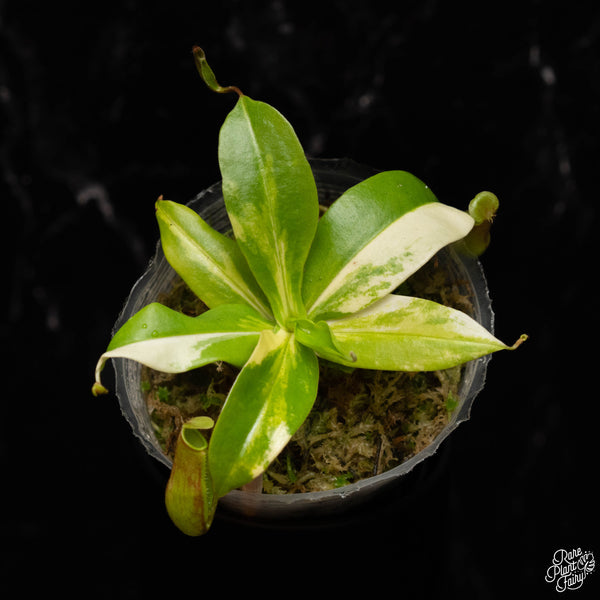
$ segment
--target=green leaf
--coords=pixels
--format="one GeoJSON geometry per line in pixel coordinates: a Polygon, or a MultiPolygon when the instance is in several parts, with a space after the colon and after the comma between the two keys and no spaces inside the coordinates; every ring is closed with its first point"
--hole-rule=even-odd
{"type": "Polygon", "coordinates": [[[309,413],[316,398],[318,379],[318,362],[314,352],[298,343],[292,334],[281,329],[276,332],[264,330],[254,352],[234,383],[211,438],[209,452],[209,462],[216,497],[220,497],[257,477],[281,451],[309,413]]]}
{"type": "Polygon", "coordinates": [[[209,429],[214,425],[213,420],[207,417],[199,417],[184,423],[178,438],[172,468],[165,492],[165,503],[168,514],[175,525],[185,534],[191,536],[198,536],[207,532],[211,525],[215,512],[217,503],[214,497],[208,465],[208,443],[200,430],[209,429]]]}
{"type": "Polygon", "coordinates": [[[122,326],[112,339],[105,353],[101,356],[96,369],[96,389],[99,390],[100,374],[107,359],[117,357],[135,360],[147,366],[163,372],[180,373],[217,361],[224,361],[241,367],[249,358],[259,340],[261,330],[273,327],[273,323],[265,320],[255,311],[246,305],[223,305],[194,317],[184,315],[157,303],[152,303],[139,311],[122,326]]]}
{"type": "Polygon", "coordinates": [[[204,303],[211,308],[227,303],[246,303],[265,316],[271,314],[266,299],[249,269],[245,259],[235,241],[214,230],[193,210],[186,206],[171,201],[159,200],[156,204],[156,217],[160,228],[162,248],[167,259],[173,268],[204,303]]]}
{"type": "Polygon", "coordinates": [[[301,146],[291,126],[279,112],[267,104],[242,96],[227,117],[221,130],[219,144],[219,159],[223,182],[223,191],[226,205],[236,239],[253,273],[267,297],[278,323],[285,328],[290,319],[305,315],[301,295],[301,286],[303,269],[316,228],[318,219],[318,199],[315,181],[301,146]]]}
{"type": "Polygon", "coordinates": [[[312,320],[342,316],[354,313],[389,293],[427,262],[440,248],[465,236],[473,225],[473,220],[467,213],[439,203],[429,188],[413,175],[403,171],[387,171],[369,178],[346,191],[329,209],[320,220],[312,248],[306,264],[303,293],[309,316],[312,320]]]}
{"type": "Polygon", "coordinates": [[[354,315],[336,320],[327,321],[339,349],[346,355],[353,351],[356,362],[340,361],[335,354],[324,353],[323,357],[335,362],[361,368],[382,370],[427,371],[449,368],[490,353],[511,348],[497,339],[473,319],[461,311],[427,300],[392,294],[354,315]]]}

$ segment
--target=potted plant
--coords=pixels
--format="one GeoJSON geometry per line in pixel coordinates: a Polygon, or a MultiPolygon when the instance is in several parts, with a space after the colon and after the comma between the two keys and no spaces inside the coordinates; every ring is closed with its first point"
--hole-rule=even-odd
{"type": "Polygon", "coordinates": [[[435,372],[464,364],[497,351],[516,348],[525,336],[510,347],[500,341],[486,328],[460,310],[426,299],[398,293],[399,287],[444,247],[461,241],[466,250],[478,252],[486,245],[488,225],[497,208],[497,197],[486,192],[475,197],[467,212],[439,203],[429,188],[404,170],[377,173],[349,188],[321,216],[315,176],[291,125],[273,107],[245,96],[236,86],[220,87],[200,48],[193,49],[200,76],[214,92],[238,94],[237,102],[220,129],[219,152],[223,197],[233,236],[218,232],[192,208],[159,198],[155,206],[165,258],[207,309],[193,317],[154,301],[142,308],[121,325],[98,362],[93,394],[107,393],[99,377],[108,358],[129,359],[162,372],[180,373],[217,363],[238,369],[217,419],[204,414],[191,417],[179,427],[165,499],[170,518],[187,535],[201,535],[209,529],[219,500],[260,478],[307,419],[318,395],[320,364],[337,365],[338,371],[435,372]]]}

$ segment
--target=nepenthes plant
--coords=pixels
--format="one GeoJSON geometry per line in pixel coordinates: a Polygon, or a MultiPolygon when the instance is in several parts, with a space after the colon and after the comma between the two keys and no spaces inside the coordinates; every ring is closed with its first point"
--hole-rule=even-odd
{"type": "Polygon", "coordinates": [[[488,191],[478,195],[464,211],[439,202],[431,190],[415,176],[402,170],[382,171],[348,189],[320,216],[316,185],[308,160],[291,125],[274,107],[246,96],[238,87],[219,85],[200,47],[193,50],[198,71],[211,90],[239,96],[220,129],[218,151],[224,201],[234,236],[217,232],[189,207],[160,198],[155,205],[163,251],[171,266],[209,309],[198,316],[188,316],[153,301],[118,329],[98,362],[93,394],[107,393],[99,378],[108,358],[127,358],[165,373],[181,373],[215,362],[226,362],[240,369],[217,420],[199,416],[186,422],[180,431],[165,499],[170,518],[187,535],[200,535],[209,530],[219,498],[259,477],[281,451],[311,411],[317,392],[320,359],[348,368],[401,371],[430,371],[452,367],[497,351],[516,348],[525,337],[508,347],[465,313],[432,301],[393,292],[446,245],[462,240],[475,253],[486,247],[489,223],[497,208],[497,198],[488,191]]]}

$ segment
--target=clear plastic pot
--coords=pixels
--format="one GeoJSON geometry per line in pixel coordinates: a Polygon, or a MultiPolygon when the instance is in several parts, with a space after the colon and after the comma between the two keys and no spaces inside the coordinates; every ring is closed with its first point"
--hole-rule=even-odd
{"type": "MultiPolygon", "coordinates": [[[[379,492],[403,480],[414,468],[436,452],[442,443],[459,424],[469,419],[472,404],[484,385],[489,355],[468,363],[465,367],[459,390],[459,403],[446,426],[430,445],[400,465],[381,474],[330,491],[275,495],[234,490],[219,501],[219,511],[259,523],[275,523],[300,521],[343,514],[371,499],[379,492]]],[[[114,359],[116,393],[123,413],[148,455],[170,470],[171,460],[162,451],[154,433],[141,388],[141,364],[125,359],[114,359]]],[[[479,261],[458,253],[451,246],[438,253],[437,259],[455,272],[473,306],[473,317],[487,329],[493,333],[493,313],[484,274],[479,261]]],[[[158,242],[156,253],[142,277],[136,282],[114,327],[114,332],[129,318],[143,307],[170,289],[175,273],[166,260],[158,242]]],[[[328,205],[348,188],[377,172],[347,159],[311,160],[321,203],[328,205]]],[[[219,182],[201,193],[189,203],[207,222],[220,231],[228,231],[230,225],[224,206],[219,182]]]]}

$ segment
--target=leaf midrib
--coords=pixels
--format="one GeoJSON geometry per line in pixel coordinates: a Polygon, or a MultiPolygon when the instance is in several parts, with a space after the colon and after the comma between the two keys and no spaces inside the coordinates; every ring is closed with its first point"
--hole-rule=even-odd
{"type": "MultiPolygon", "coordinates": [[[[272,169],[267,168],[263,159],[263,154],[245,102],[241,104],[246,120],[250,139],[255,151],[259,169],[261,186],[263,189],[263,194],[268,204],[269,223],[270,227],[267,233],[270,241],[270,245],[273,249],[276,257],[276,265],[279,272],[280,280],[283,283],[287,281],[287,271],[284,259],[281,254],[281,249],[273,232],[278,231],[274,217],[274,204],[273,199],[269,191],[268,179],[275,183],[274,178],[265,176],[266,173],[272,174],[272,169]]],[[[277,278],[274,278],[281,305],[282,310],[289,312],[289,303],[284,294],[284,290],[280,290],[277,284],[277,278]]],[[[272,185],[271,188],[275,189],[277,185],[272,185]]],[[[281,317],[288,317],[287,313],[281,317]]],[[[280,323],[281,326],[285,326],[285,323],[280,323]]],[[[288,319],[283,318],[284,321],[288,319]]]]}

